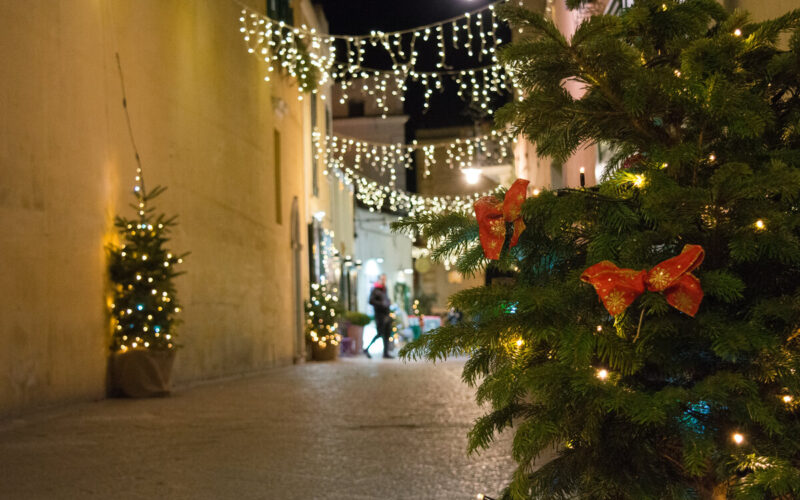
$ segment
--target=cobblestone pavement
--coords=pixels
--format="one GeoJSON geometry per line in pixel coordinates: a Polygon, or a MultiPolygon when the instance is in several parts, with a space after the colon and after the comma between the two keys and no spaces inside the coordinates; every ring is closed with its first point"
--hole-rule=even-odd
{"type": "Polygon", "coordinates": [[[145,400],[108,400],[51,411],[22,419],[0,421],[0,499],[370,499],[474,499],[477,493],[497,494],[513,470],[508,458],[509,440],[503,439],[491,450],[476,457],[466,457],[466,433],[480,412],[469,389],[460,381],[461,363],[428,364],[383,360],[348,359],[333,363],[316,363],[276,369],[254,377],[212,383],[179,390],[170,398],[145,400]]]}

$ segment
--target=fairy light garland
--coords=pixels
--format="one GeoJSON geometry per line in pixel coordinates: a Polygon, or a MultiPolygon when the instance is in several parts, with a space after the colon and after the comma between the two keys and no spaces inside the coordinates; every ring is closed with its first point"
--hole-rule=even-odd
{"type": "Polygon", "coordinates": [[[378,211],[385,207],[394,212],[403,212],[411,216],[422,213],[433,214],[440,214],[445,212],[464,211],[470,210],[475,201],[484,196],[492,195],[496,190],[462,196],[425,196],[398,189],[378,182],[368,178],[348,168],[329,167],[324,173],[329,176],[334,176],[345,183],[352,184],[356,187],[356,198],[369,208],[370,212],[378,211]]]}
{"type": "Polygon", "coordinates": [[[411,216],[422,213],[431,214],[440,214],[445,212],[464,211],[470,211],[475,201],[484,196],[490,196],[500,189],[500,187],[481,193],[477,193],[461,196],[431,196],[421,195],[402,190],[370,178],[347,166],[331,162],[323,173],[344,183],[355,186],[355,197],[372,212],[379,211],[384,208],[392,212],[398,212],[405,213],[411,216]]]}
{"type": "Polygon", "coordinates": [[[479,160],[484,163],[502,164],[513,157],[513,148],[518,138],[505,131],[494,131],[477,137],[458,139],[449,142],[427,143],[414,142],[410,144],[370,142],[335,134],[326,135],[324,145],[320,131],[315,131],[313,135],[316,151],[323,152],[328,163],[340,167],[346,164],[356,171],[367,170],[384,176],[388,174],[393,184],[397,179],[397,167],[412,168],[414,153],[422,152],[419,158],[423,168],[423,177],[431,175],[431,169],[437,162],[437,150],[444,151],[444,162],[450,169],[471,167],[479,160]]]}
{"type": "Polygon", "coordinates": [[[374,97],[384,119],[389,112],[391,99],[395,97],[404,102],[410,85],[422,86],[423,110],[428,111],[433,95],[444,92],[448,80],[456,86],[456,94],[464,101],[473,105],[489,115],[494,113],[491,104],[493,98],[512,93],[516,87],[514,81],[505,67],[497,63],[476,68],[461,70],[425,71],[417,71],[404,66],[397,67],[392,70],[384,70],[369,68],[348,68],[337,66],[331,76],[337,83],[341,90],[340,104],[345,104],[353,93],[374,97]]]}
{"type": "MultiPolygon", "coordinates": [[[[269,74],[281,69],[297,80],[302,92],[316,92],[317,86],[323,85],[327,82],[336,58],[335,38],[320,36],[314,28],[310,29],[305,25],[298,27],[291,26],[282,21],[277,21],[255,11],[243,7],[239,20],[241,24],[240,30],[247,45],[248,52],[262,58],[267,65],[269,74]]],[[[270,76],[266,75],[265,81],[270,81],[270,76]]]]}
{"type": "Polygon", "coordinates": [[[493,97],[513,90],[514,84],[508,72],[498,61],[497,49],[505,41],[498,34],[500,25],[494,8],[504,0],[450,19],[412,29],[392,32],[373,31],[367,35],[356,36],[323,34],[305,24],[297,27],[273,19],[248,7],[243,7],[239,21],[248,52],[261,58],[267,64],[268,74],[282,69],[298,81],[301,91],[316,93],[318,87],[333,79],[342,90],[342,103],[349,99],[354,86],[352,80],[359,79],[357,90],[376,97],[379,109],[386,115],[390,95],[403,97],[410,83],[420,85],[424,88],[424,108],[428,110],[433,93],[442,92],[448,79],[456,84],[458,96],[489,114],[493,112],[490,104],[493,97]],[[422,46],[434,44],[438,55],[435,71],[423,71],[416,69],[422,46]],[[387,70],[365,67],[364,61],[367,51],[383,51],[392,62],[392,68],[387,70]],[[478,60],[483,66],[467,69],[453,69],[448,63],[457,52],[478,60]]]}

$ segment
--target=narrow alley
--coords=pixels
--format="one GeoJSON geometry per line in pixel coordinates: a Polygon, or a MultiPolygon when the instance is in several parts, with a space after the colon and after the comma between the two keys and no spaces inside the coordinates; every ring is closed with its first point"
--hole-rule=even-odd
{"type": "Polygon", "coordinates": [[[169,398],[143,400],[113,399],[61,408],[3,422],[0,428],[0,499],[82,498],[149,499],[472,499],[478,493],[497,494],[513,470],[506,441],[479,457],[465,457],[466,433],[481,411],[475,404],[473,391],[460,382],[462,363],[407,363],[359,358],[274,369],[252,377],[180,388],[169,398]]]}

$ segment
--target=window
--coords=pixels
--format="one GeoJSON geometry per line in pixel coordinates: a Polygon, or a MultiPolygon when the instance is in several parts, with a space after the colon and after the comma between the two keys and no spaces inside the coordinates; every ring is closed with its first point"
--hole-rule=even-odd
{"type": "Polygon", "coordinates": [[[282,224],[282,182],[281,173],[282,168],[281,161],[281,134],[276,128],[274,131],[274,172],[276,220],[277,224],[282,224]]]}
{"type": "Polygon", "coordinates": [[[348,103],[348,117],[360,117],[365,116],[365,104],[363,101],[359,101],[350,100],[348,103]]]}
{"type": "Polygon", "coordinates": [[[550,167],[551,169],[551,189],[560,189],[565,187],[563,176],[563,163],[553,160],[550,167]]]}
{"type": "Polygon", "coordinates": [[[608,5],[606,9],[606,14],[616,15],[620,14],[622,10],[629,8],[633,5],[633,0],[612,0],[608,5]]]}

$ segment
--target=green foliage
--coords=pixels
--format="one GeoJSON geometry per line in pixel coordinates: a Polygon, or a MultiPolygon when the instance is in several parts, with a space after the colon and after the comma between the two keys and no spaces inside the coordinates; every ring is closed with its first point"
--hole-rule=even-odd
{"type": "Polygon", "coordinates": [[[319,343],[322,348],[329,343],[336,345],[340,340],[338,319],[340,314],[338,288],[329,288],[327,284],[311,284],[311,298],[305,303],[306,321],[306,333],[310,341],[319,343]]]}
{"type": "Polygon", "coordinates": [[[176,217],[167,217],[164,213],[156,214],[154,208],[147,204],[163,192],[163,188],[157,187],[147,192],[138,186],[134,192],[137,203],[131,205],[137,212],[137,218],[116,217],[115,225],[124,244],[107,246],[109,277],[113,287],[111,312],[113,332],[111,350],[115,352],[131,349],[171,349],[177,346],[175,330],[178,322],[175,316],[181,309],[175,294],[174,278],[182,273],[176,272],[175,268],[187,254],[174,255],[165,248],[171,228],[176,225],[176,217]]]}
{"type": "Polygon", "coordinates": [[[616,151],[605,181],[596,188],[542,193],[527,200],[521,210],[527,227],[515,249],[506,244],[499,262],[487,264],[477,240],[477,223],[470,214],[417,215],[394,226],[436,243],[435,259],[457,257],[459,271],[475,274],[490,265],[515,274],[515,284],[464,290],[449,299],[464,315],[464,321],[424,335],[401,352],[408,359],[440,360],[452,356],[469,355],[462,377],[477,388],[477,400],[491,407],[469,434],[471,452],[490,447],[496,433],[514,427],[513,456],[518,465],[504,496],[515,499],[683,499],[698,498],[785,499],[800,497],[800,255],[800,10],[764,23],[751,23],[744,12],[727,13],[715,0],[638,0],[619,17],[596,16],[581,25],[569,42],[542,16],[510,6],[502,10],[524,34],[501,55],[525,88],[524,99],[507,105],[497,118],[535,142],[539,153],[562,161],[584,144],[605,141],[616,151]],[[592,287],[580,281],[582,270],[604,259],[625,268],[647,269],[679,253],[685,244],[703,245],[707,256],[696,273],[706,294],[695,319],[668,305],[662,294],[647,292],[617,317],[609,316],[592,287]],[[560,85],[573,80],[586,90],[576,99],[560,85]],[[787,50],[776,45],[789,33],[787,50]]]}
{"type": "Polygon", "coordinates": [[[357,326],[366,326],[371,320],[369,316],[365,314],[355,311],[349,311],[345,313],[344,318],[349,324],[357,326]]]}

